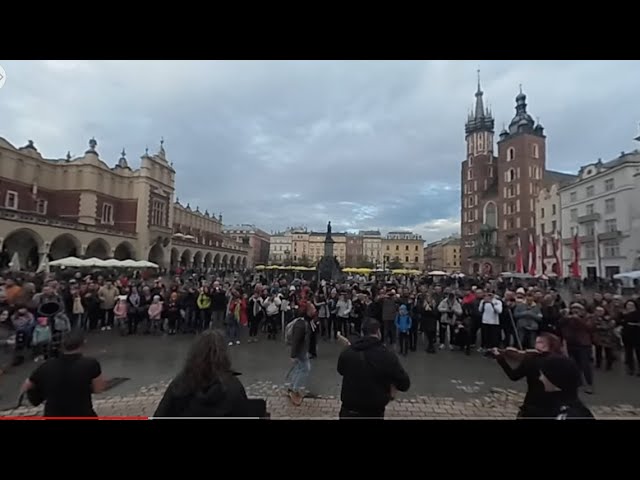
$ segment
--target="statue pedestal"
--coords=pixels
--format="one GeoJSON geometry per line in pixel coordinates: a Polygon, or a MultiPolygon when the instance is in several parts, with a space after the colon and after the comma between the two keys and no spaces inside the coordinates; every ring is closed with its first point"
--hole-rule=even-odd
{"type": "Polygon", "coordinates": [[[321,282],[322,280],[329,281],[337,281],[341,275],[341,271],[340,266],[336,259],[332,256],[324,256],[320,261],[318,265],[318,278],[321,282]]]}

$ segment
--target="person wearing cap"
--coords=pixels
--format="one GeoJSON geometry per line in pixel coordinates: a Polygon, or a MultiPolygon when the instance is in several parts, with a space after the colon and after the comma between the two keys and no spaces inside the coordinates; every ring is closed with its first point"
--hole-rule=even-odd
{"type": "Polygon", "coordinates": [[[549,355],[540,364],[540,381],[544,387],[545,395],[546,411],[544,417],[558,420],[573,419],[594,419],[593,413],[583,404],[578,395],[578,390],[581,384],[581,374],[580,370],[573,360],[562,355],[549,355]]]}
{"type": "MultiPolygon", "coordinates": [[[[534,346],[536,336],[540,328],[540,324],[542,321],[542,313],[540,307],[536,302],[532,293],[527,293],[525,297],[525,302],[516,304],[513,314],[516,322],[519,337],[522,344],[522,348],[527,349],[534,346]]],[[[524,291],[521,287],[518,291],[524,291]]]]}
{"type": "Polygon", "coordinates": [[[593,394],[593,374],[591,358],[592,354],[592,336],[595,330],[595,325],[593,317],[588,314],[583,304],[575,302],[571,304],[569,314],[561,318],[560,323],[563,338],[566,340],[568,354],[575,362],[583,373],[584,379],[586,384],[584,393],[593,394]]]}

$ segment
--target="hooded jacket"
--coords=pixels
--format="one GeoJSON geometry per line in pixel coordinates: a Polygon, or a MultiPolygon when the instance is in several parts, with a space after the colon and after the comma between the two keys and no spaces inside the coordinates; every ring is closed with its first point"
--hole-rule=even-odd
{"type": "Polygon", "coordinates": [[[231,372],[223,379],[218,379],[207,387],[195,392],[189,392],[185,390],[181,374],[174,379],[168,387],[154,414],[154,417],[246,417],[251,416],[250,404],[243,386],[237,377],[239,373],[231,372]]]}
{"type": "Polygon", "coordinates": [[[398,330],[402,333],[406,333],[411,329],[412,325],[412,319],[409,314],[406,305],[400,305],[399,312],[395,320],[395,325],[398,330]]]}
{"type": "Polygon", "coordinates": [[[400,363],[396,355],[385,347],[379,338],[372,336],[367,336],[358,339],[342,352],[338,360],[337,371],[343,378],[341,392],[342,406],[349,410],[360,412],[382,412],[391,399],[391,386],[404,393],[410,386],[409,376],[400,363]]]}

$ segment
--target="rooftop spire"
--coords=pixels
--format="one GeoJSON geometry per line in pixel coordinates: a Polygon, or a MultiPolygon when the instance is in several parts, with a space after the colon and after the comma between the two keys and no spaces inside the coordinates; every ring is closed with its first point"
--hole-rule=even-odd
{"type": "Polygon", "coordinates": [[[484,107],[482,86],[481,88],[480,68],[477,69],[477,89],[475,95],[476,100],[475,107],[470,113],[465,126],[465,132],[467,135],[476,131],[486,131],[493,132],[494,126],[494,120],[490,111],[484,107]]]}
{"type": "Polygon", "coordinates": [[[477,86],[477,90],[475,94],[476,100],[474,119],[479,119],[485,116],[485,112],[483,102],[483,93],[481,88],[480,77],[480,68],[477,71],[477,79],[478,83],[477,86]]]}

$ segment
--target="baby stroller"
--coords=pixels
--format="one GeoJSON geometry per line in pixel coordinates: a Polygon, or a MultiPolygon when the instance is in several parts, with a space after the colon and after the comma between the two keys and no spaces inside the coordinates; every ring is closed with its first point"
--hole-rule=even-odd
{"type": "Polygon", "coordinates": [[[59,355],[63,337],[71,328],[70,320],[63,310],[61,305],[56,302],[48,302],[41,305],[38,309],[38,316],[47,317],[51,330],[52,335],[49,355],[52,359],[59,355]]]}
{"type": "Polygon", "coordinates": [[[457,347],[461,350],[464,350],[466,355],[470,355],[470,336],[469,329],[463,320],[457,320],[453,327],[453,333],[452,344],[457,347]]]}

